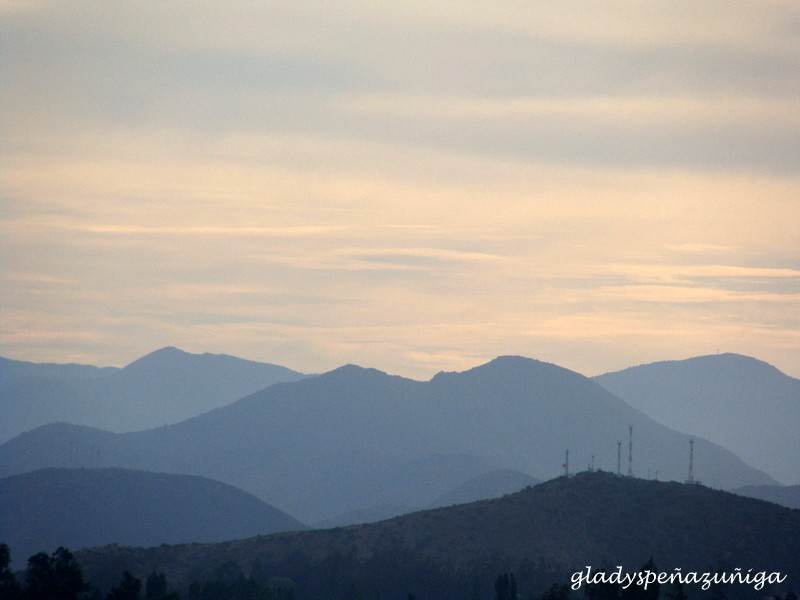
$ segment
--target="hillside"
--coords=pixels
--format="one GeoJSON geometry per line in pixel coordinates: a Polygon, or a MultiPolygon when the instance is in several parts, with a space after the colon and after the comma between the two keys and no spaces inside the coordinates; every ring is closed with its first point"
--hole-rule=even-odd
{"type": "Polygon", "coordinates": [[[747,486],[735,489],[733,492],[740,495],[772,502],[789,508],[800,509],[800,485],[786,486],[765,486],[747,486]]]}
{"type": "Polygon", "coordinates": [[[123,368],[100,368],[84,365],[38,364],[0,358],[0,411],[5,417],[0,423],[0,441],[5,441],[23,432],[48,423],[63,421],[121,432],[139,430],[177,422],[229,403],[274,383],[301,379],[303,375],[280,366],[245,360],[225,355],[191,354],[175,348],[164,348],[137,360],[123,368]]]}
{"type": "MultiPolygon", "coordinates": [[[[496,468],[516,469],[543,479],[561,474],[565,449],[569,447],[572,465],[586,466],[594,454],[596,467],[616,471],[618,440],[627,440],[629,423],[634,425],[635,445],[634,474],[681,480],[687,477],[689,437],[664,427],[635,410],[587,378],[559,366],[517,357],[504,357],[465,372],[440,374],[425,383],[349,365],[314,378],[274,385],[237,402],[174,425],[137,433],[116,434],[61,424],[42,427],[0,445],[0,474],[7,475],[50,466],[111,466],[201,475],[238,486],[308,523],[377,505],[425,506],[462,483],[496,468]]],[[[735,487],[775,483],[771,478],[749,467],[725,449],[698,438],[695,448],[695,476],[715,486],[735,487]]]]}
{"type": "Polygon", "coordinates": [[[226,484],[195,476],[162,474],[109,468],[105,469],[47,469],[0,479],[0,541],[8,544],[18,564],[23,564],[27,557],[39,551],[51,552],[61,545],[76,549],[113,543],[136,546],[153,546],[165,543],[208,542],[249,537],[272,532],[305,529],[303,525],[288,515],[270,506],[253,496],[226,484]]]}
{"type": "MultiPolygon", "coordinates": [[[[701,486],[634,479],[596,472],[552,480],[499,499],[415,513],[373,524],[255,538],[221,545],[167,547],[151,549],[104,548],[80,554],[80,559],[93,582],[113,581],[123,568],[139,574],[162,569],[175,584],[185,585],[190,578],[212,577],[221,563],[236,564],[244,571],[262,577],[283,577],[295,581],[306,596],[338,597],[334,592],[352,583],[365,592],[379,592],[382,598],[403,598],[406,591],[428,598],[465,598],[476,576],[483,581],[487,591],[495,574],[510,570],[517,572],[522,592],[540,589],[586,566],[621,565],[627,570],[636,570],[652,556],[657,566],[669,571],[674,565],[697,571],[718,569],[721,560],[732,567],[742,565],[754,570],[779,571],[789,576],[788,589],[796,588],[800,571],[800,512],[701,486]]],[[[767,596],[768,589],[756,594],[750,589],[751,597],[767,596]]]]}
{"type": "Polygon", "coordinates": [[[654,419],[672,428],[706,438],[732,451],[749,464],[768,473],[783,483],[790,484],[800,483],[800,422],[800,380],[787,376],[770,365],[756,359],[735,354],[719,354],[678,361],[657,362],[599,376],[593,379],[611,392],[654,419]]]}

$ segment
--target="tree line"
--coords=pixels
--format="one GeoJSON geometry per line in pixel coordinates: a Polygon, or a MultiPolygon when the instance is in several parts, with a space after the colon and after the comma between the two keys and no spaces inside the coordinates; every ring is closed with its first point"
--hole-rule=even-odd
{"type": "MultiPolygon", "coordinates": [[[[395,600],[442,600],[446,599],[471,600],[689,600],[689,593],[679,584],[668,586],[652,585],[645,589],[635,585],[624,588],[617,584],[602,583],[585,585],[575,592],[567,583],[555,583],[545,588],[524,569],[521,573],[503,572],[486,580],[483,570],[484,581],[494,581],[493,587],[483,587],[478,570],[460,571],[457,577],[427,563],[424,569],[415,555],[395,556],[393,575],[402,574],[404,569],[412,569],[418,584],[413,591],[398,592],[411,581],[405,577],[391,581],[391,572],[374,562],[369,565],[372,578],[353,578],[358,572],[347,554],[328,558],[329,563],[315,566],[305,563],[305,573],[295,572],[293,578],[273,576],[270,567],[256,560],[248,577],[233,560],[220,564],[210,578],[202,582],[195,580],[182,590],[172,589],[164,573],[152,572],[143,582],[126,570],[105,595],[86,581],[77,560],[68,549],[61,547],[51,554],[41,552],[31,556],[19,579],[11,568],[11,558],[8,545],[0,543],[0,600],[395,600]],[[535,592],[534,583],[546,591],[535,592]],[[387,595],[382,598],[379,588],[387,595]]],[[[737,600],[736,587],[723,588],[718,586],[707,593],[697,593],[696,600],[737,600]]],[[[789,592],[782,596],[773,596],[771,600],[799,600],[796,594],[789,592]]],[[[651,558],[640,570],[657,571],[651,558]]]]}

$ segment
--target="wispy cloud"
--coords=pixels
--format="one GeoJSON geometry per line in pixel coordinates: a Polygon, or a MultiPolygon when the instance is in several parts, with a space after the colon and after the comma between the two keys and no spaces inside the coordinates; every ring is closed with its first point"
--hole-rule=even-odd
{"type": "Polygon", "coordinates": [[[765,292],[755,293],[705,287],[693,287],[670,285],[628,285],[626,286],[603,286],[597,290],[597,295],[608,300],[629,301],[669,304],[682,303],[725,303],[758,302],[785,303],[789,305],[796,305],[800,300],[800,293],[773,293],[765,292]]]}
{"type": "Polygon", "coordinates": [[[268,227],[228,227],[207,225],[203,226],[137,226],[115,225],[98,225],[91,224],[83,226],[74,226],[66,228],[78,229],[90,233],[165,235],[199,235],[268,236],[287,237],[317,235],[339,230],[343,228],[326,226],[268,227]]]}

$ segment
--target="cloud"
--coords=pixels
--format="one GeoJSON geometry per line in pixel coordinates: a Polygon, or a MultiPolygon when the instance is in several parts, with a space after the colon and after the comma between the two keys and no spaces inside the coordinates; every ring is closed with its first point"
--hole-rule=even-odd
{"type": "Polygon", "coordinates": [[[225,351],[314,371],[355,361],[420,376],[445,368],[464,368],[506,352],[538,356],[589,371],[730,346],[796,369],[800,166],[800,8],[779,4],[708,1],[665,5],[610,2],[467,4],[453,1],[370,4],[364,2],[267,4],[108,3],[82,0],[68,3],[13,2],[0,8],[0,138],[0,276],[10,284],[0,289],[1,352],[21,357],[96,357],[100,363],[124,363],[161,345],[179,345],[195,351],[225,351]],[[624,350],[610,347],[619,334],[627,340],[624,350]]]}
{"type": "Polygon", "coordinates": [[[629,285],[625,286],[601,286],[597,291],[597,295],[607,300],[628,301],[669,304],[673,305],[677,303],[709,303],[756,302],[785,303],[789,305],[793,305],[800,301],[800,293],[789,294],[777,293],[753,293],[714,288],[667,285],[629,285]]]}
{"type": "Polygon", "coordinates": [[[130,129],[181,130],[209,139],[247,132],[271,136],[304,135],[327,140],[391,143],[408,149],[435,148],[448,152],[580,165],[797,172],[800,53],[775,10],[720,6],[695,8],[687,4],[682,11],[632,10],[627,4],[574,8],[527,8],[518,4],[513,11],[460,10],[370,8],[356,3],[325,10],[303,4],[281,9],[230,3],[222,10],[206,7],[120,5],[115,9],[88,2],[38,11],[39,18],[7,18],[4,31],[12,67],[5,88],[6,128],[23,145],[32,132],[94,127],[102,137],[130,129]],[[598,25],[613,16],[618,37],[612,40],[598,25]]]}

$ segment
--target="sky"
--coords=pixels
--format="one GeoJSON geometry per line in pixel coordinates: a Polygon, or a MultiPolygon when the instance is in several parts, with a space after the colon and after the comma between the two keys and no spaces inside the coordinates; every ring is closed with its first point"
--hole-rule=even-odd
{"type": "Polygon", "coordinates": [[[153,2],[4,0],[0,13],[0,355],[20,360],[123,365],[162,346],[233,355],[319,373],[350,362],[423,380],[442,370],[463,370],[508,353],[557,363],[589,376],[648,362],[727,352],[752,355],[800,378],[800,3],[787,1],[423,2],[153,2]]]}

